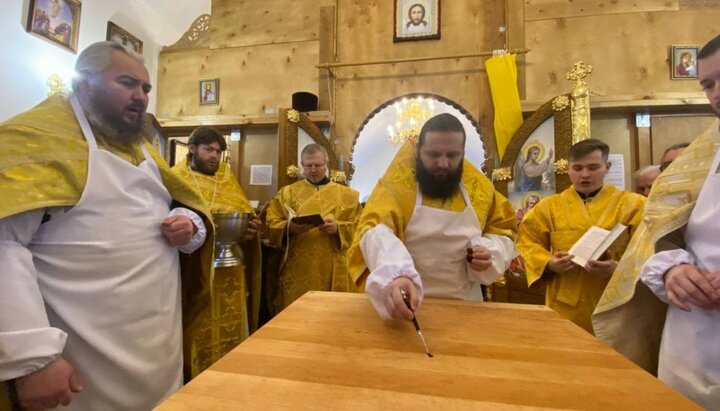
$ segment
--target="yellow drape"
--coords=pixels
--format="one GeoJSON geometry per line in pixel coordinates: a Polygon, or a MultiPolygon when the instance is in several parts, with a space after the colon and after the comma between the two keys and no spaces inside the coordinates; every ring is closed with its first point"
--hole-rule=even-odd
{"type": "Polygon", "coordinates": [[[501,160],[512,137],[523,122],[519,94],[517,84],[517,69],[515,55],[505,54],[487,59],[485,64],[493,100],[494,112],[494,129],[499,156],[501,160]]]}

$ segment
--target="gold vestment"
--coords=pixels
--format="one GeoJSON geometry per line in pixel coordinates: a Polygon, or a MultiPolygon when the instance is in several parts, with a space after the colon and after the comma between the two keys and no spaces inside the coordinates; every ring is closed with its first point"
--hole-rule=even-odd
{"type": "Polygon", "coordinates": [[[283,187],[271,201],[267,210],[267,223],[269,230],[269,241],[276,246],[287,249],[287,257],[279,275],[277,292],[273,305],[276,313],[280,311],[308,291],[337,291],[346,292],[355,290],[347,271],[346,251],[351,244],[356,224],[361,212],[361,207],[358,201],[358,192],[345,186],[332,182],[317,186],[304,179],[287,186],[283,187]],[[287,233],[288,213],[285,206],[291,208],[298,216],[316,214],[335,220],[338,226],[338,232],[334,235],[325,234],[314,228],[302,234],[289,236],[289,244],[286,237],[287,233]]]}
{"type": "MultiPolygon", "coordinates": [[[[350,274],[360,290],[364,290],[366,277],[369,274],[360,247],[360,241],[365,232],[379,224],[386,224],[402,242],[405,237],[405,229],[412,216],[416,201],[417,183],[415,176],[415,162],[416,148],[413,143],[407,142],[400,149],[384,175],[378,182],[366,204],[353,239],[353,244],[348,253],[348,261],[350,274]]],[[[462,182],[467,190],[469,198],[484,234],[497,234],[514,239],[516,230],[514,209],[508,200],[495,190],[491,182],[467,160],[463,160],[462,182]]],[[[444,209],[450,211],[462,211],[467,206],[459,190],[449,200],[433,199],[422,195],[422,205],[430,207],[444,209]]]]}
{"type": "MultiPolygon", "coordinates": [[[[209,267],[209,271],[214,269],[213,284],[213,300],[200,315],[197,327],[185,329],[185,369],[186,377],[192,378],[223,356],[242,341],[257,328],[260,304],[261,274],[260,243],[257,237],[242,244],[244,257],[243,264],[238,266],[217,268],[209,267]]],[[[230,212],[253,213],[253,209],[239,183],[226,163],[222,161],[215,175],[211,176],[192,170],[187,161],[173,166],[172,171],[199,190],[206,203],[206,208],[213,213],[225,213],[230,212]]]]}
{"type": "Polygon", "coordinates": [[[620,259],[632,235],[640,224],[645,199],[640,195],[619,190],[613,186],[606,183],[594,198],[584,203],[574,188],[570,187],[562,192],[543,199],[526,214],[519,228],[517,248],[524,261],[529,286],[543,279],[547,285],[546,294],[546,305],[585,329],[592,334],[591,315],[610,278],[591,274],[582,267],[576,266],[570,271],[559,274],[546,271],[546,266],[555,252],[568,251],[577,240],[594,225],[610,231],[618,222],[629,227],[607,251],[608,258],[616,261],[620,259]]]}
{"type": "Polygon", "coordinates": [[[653,183],[648,199],[642,223],[632,239],[624,255],[606,288],[592,316],[596,336],[601,340],[652,374],[657,374],[659,350],[667,305],[658,298],[639,280],[641,270],[646,261],[655,253],[654,246],[659,239],[686,225],[713,160],[720,140],[717,121],[687,147],[653,183]]]}

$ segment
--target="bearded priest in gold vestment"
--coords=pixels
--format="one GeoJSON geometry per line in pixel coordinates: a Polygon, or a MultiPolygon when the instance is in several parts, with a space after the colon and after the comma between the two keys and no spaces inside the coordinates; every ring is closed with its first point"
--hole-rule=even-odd
{"type": "Polygon", "coordinates": [[[612,185],[604,184],[604,179],[611,166],[608,161],[609,147],[604,142],[594,139],[587,139],[577,143],[571,147],[569,154],[569,176],[573,186],[562,192],[543,199],[527,213],[519,229],[517,247],[524,260],[529,286],[539,283],[546,284],[546,305],[593,334],[591,316],[632,235],[641,223],[645,198],[637,194],[619,190],[612,185]],[[599,261],[591,260],[583,268],[572,262],[568,251],[583,234],[594,225],[610,231],[618,222],[628,227],[599,261]]]}
{"type": "Polygon", "coordinates": [[[178,252],[191,253],[199,263],[212,263],[212,242],[213,228],[204,202],[195,189],[172,172],[165,161],[148,141],[145,115],[151,83],[141,56],[112,41],[90,44],[77,58],[71,96],[54,95],[35,107],[0,124],[0,194],[0,381],[11,381],[20,404],[30,409],[45,409],[70,404],[73,410],[130,410],[151,409],[182,386],[182,320],[193,322],[194,314],[208,304],[209,271],[198,270],[189,275],[180,264],[178,252]],[[194,299],[180,301],[189,289],[194,299]]]}
{"type": "Polygon", "coordinates": [[[285,260],[281,268],[278,280],[277,294],[273,300],[274,314],[279,312],[308,291],[355,291],[347,271],[346,252],[352,241],[352,236],[361,211],[358,192],[346,186],[330,181],[326,175],[328,158],[326,150],[320,145],[310,144],[301,151],[301,163],[305,179],[281,188],[269,204],[266,221],[269,231],[269,239],[272,244],[285,250],[285,260]],[[292,220],[291,216],[303,216],[319,214],[324,221],[321,225],[299,224],[292,220]]]}
{"type": "MultiPolygon", "coordinates": [[[[260,225],[260,220],[252,216],[243,245],[244,260],[242,265],[214,268],[214,301],[200,314],[196,323],[186,329],[185,338],[187,351],[185,368],[186,378],[195,376],[244,340],[257,326],[260,303],[261,279],[260,244],[255,234],[260,225]]],[[[253,213],[253,209],[249,203],[245,194],[226,162],[221,161],[222,154],[227,148],[227,144],[223,136],[217,131],[208,127],[199,127],[192,132],[188,142],[188,160],[176,165],[171,169],[201,193],[211,213],[226,213],[230,212],[253,213]]]]}
{"type": "Polygon", "coordinates": [[[515,212],[508,200],[495,190],[491,182],[464,158],[465,131],[461,121],[449,114],[440,114],[427,121],[422,127],[417,144],[408,142],[402,147],[373,191],[363,211],[348,258],[352,277],[366,292],[381,317],[412,319],[413,315],[402,300],[401,289],[409,296],[414,311],[424,296],[454,299],[483,300],[481,284],[489,284],[504,274],[514,256],[515,212]]]}

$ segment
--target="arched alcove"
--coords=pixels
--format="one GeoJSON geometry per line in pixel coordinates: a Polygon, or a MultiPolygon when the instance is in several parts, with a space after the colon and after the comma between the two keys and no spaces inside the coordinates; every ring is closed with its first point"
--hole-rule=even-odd
{"type": "Polygon", "coordinates": [[[350,159],[349,186],[360,192],[360,198],[363,202],[371,193],[378,180],[383,174],[402,144],[391,143],[387,127],[396,124],[397,111],[394,104],[403,100],[421,97],[425,99],[432,99],[434,103],[433,115],[448,113],[455,115],[462,123],[466,132],[465,157],[478,168],[482,168],[486,158],[486,151],[480,128],[477,122],[463,107],[451,100],[438,95],[426,93],[410,93],[389,100],[379,106],[368,115],[359,128],[353,140],[350,159]]]}

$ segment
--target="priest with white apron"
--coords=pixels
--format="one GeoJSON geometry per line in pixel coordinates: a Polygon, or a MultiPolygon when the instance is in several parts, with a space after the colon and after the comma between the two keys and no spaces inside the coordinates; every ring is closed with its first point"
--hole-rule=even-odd
{"type": "Polygon", "coordinates": [[[72,96],[52,96],[32,109],[0,124],[0,135],[5,147],[0,156],[0,190],[0,323],[0,380],[8,381],[13,400],[32,410],[66,406],[71,410],[150,410],[182,385],[182,321],[179,252],[191,253],[203,245],[206,235],[202,197],[171,172],[167,164],[145,140],[143,125],[150,87],[148,74],[141,57],[113,42],[99,42],[88,47],[78,58],[72,96]],[[194,208],[198,213],[175,205],[180,202],[194,208]]]}
{"type": "Polygon", "coordinates": [[[490,284],[503,274],[515,256],[514,237],[516,232],[514,211],[508,200],[495,190],[491,182],[479,171],[464,159],[465,133],[462,123],[451,114],[440,114],[428,120],[422,128],[416,145],[409,142],[402,147],[373,191],[363,211],[349,255],[350,272],[357,284],[363,286],[381,317],[410,319],[424,297],[470,300],[483,300],[481,285],[490,284]],[[409,295],[412,309],[408,309],[402,298],[401,289],[409,295]]]}

